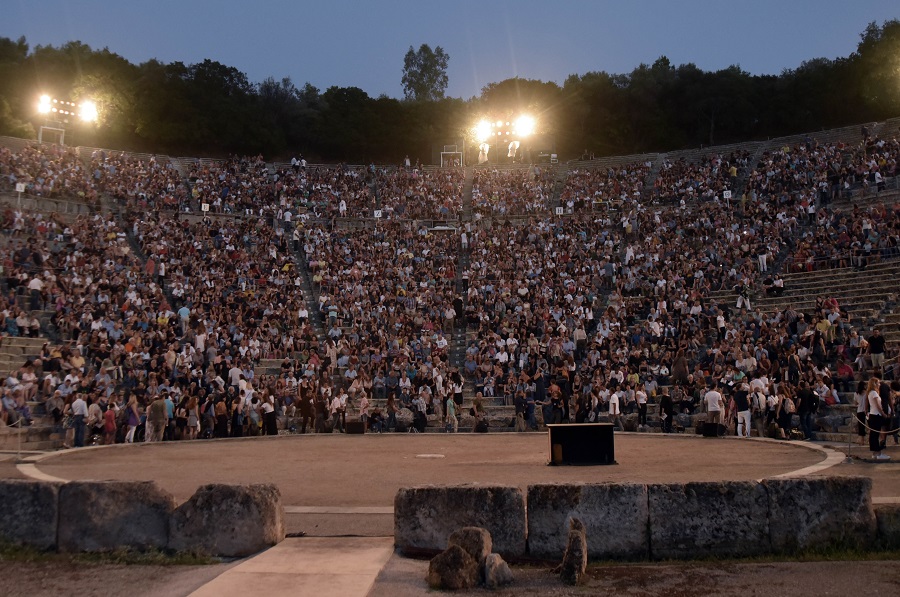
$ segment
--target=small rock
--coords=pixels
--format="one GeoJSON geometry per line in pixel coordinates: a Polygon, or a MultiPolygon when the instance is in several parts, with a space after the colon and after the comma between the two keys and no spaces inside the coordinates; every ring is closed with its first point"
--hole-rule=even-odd
{"type": "Polygon", "coordinates": [[[448,540],[448,546],[457,545],[463,549],[477,562],[483,562],[488,555],[492,552],[492,539],[490,533],[485,529],[478,527],[471,526],[469,527],[464,527],[452,533],[448,540]]]}
{"type": "Polygon", "coordinates": [[[474,588],[478,583],[483,568],[464,549],[457,545],[451,545],[448,549],[434,557],[430,562],[426,580],[432,589],[459,590],[474,588]]]}
{"type": "Polygon", "coordinates": [[[572,517],[566,546],[560,571],[561,580],[567,585],[576,585],[580,583],[586,571],[588,550],[587,548],[586,531],[582,521],[572,517]]]}
{"type": "Polygon", "coordinates": [[[511,584],[514,580],[513,575],[508,565],[499,554],[491,553],[486,556],[484,560],[484,583],[487,588],[492,590],[505,585],[511,584]]]}

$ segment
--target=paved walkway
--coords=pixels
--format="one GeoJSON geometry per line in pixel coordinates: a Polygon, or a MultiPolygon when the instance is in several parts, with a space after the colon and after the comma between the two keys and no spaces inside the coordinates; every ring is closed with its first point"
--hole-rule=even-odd
{"type": "Polygon", "coordinates": [[[191,597],[245,597],[249,595],[288,595],[300,597],[366,597],[382,568],[394,553],[393,538],[369,538],[347,537],[333,538],[311,537],[307,538],[290,538],[228,570],[193,593],[191,597]]]}

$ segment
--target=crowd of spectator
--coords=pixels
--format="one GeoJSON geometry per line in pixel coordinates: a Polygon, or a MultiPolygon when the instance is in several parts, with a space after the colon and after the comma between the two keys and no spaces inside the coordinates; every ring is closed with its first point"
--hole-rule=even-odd
{"type": "Polygon", "coordinates": [[[72,444],[82,446],[91,427],[105,441],[277,433],[276,416],[303,430],[344,429],[346,413],[355,408],[374,429],[395,428],[402,408],[410,409],[419,428],[429,413],[455,427],[465,382],[474,384],[478,417],[482,397],[514,404],[526,427],[560,420],[585,421],[635,411],[646,426],[648,403],[660,406],[668,430],[682,413],[719,412],[706,397],[714,391],[735,403],[720,410],[735,420],[756,391],[763,413],[788,436],[783,413],[810,413],[810,388],[821,401],[834,401],[873,366],[881,370],[871,337],[862,338],[837,301],[823,299],[814,309],[765,311],[750,306],[760,282],[781,259],[792,269],[854,265],[898,256],[900,210],[878,205],[839,210],[828,205],[844,185],[864,185],[874,172],[895,175],[897,143],[874,140],[863,149],[808,143],[763,154],[742,197],[724,198],[750,160],[745,152],[664,163],[649,198],[644,196],[650,163],[570,172],[560,198],[575,214],[563,220],[547,217],[557,172],[538,168],[475,169],[472,209],[483,215],[524,215],[516,221],[483,217],[466,229],[465,239],[413,220],[457,218],[462,208],[462,171],[300,166],[272,172],[260,156],[197,163],[185,183],[172,165],[115,154],[95,153],[90,170],[82,170],[75,154],[43,148],[0,153],[4,185],[29,177],[35,193],[108,193],[126,209],[123,220],[99,213],[70,220],[9,208],[3,215],[4,328],[8,336],[37,334],[35,312],[48,311],[61,345],[46,345],[38,362],[10,373],[3,389],[3,419],[32,419],[28,403],[38,398],[57,425],[72,417],[72,444]],[[378,205],[384,219],[373,229],[338,225],[341,218],[369,217],[378,205]],[[470,338],[461,368],[451,365],[450,342],[454,333],[470,338]],[[262,359],[281,360],[278,375],[256,375],[262,359]],[[315,297],[304,295],[304,268],[309,272],[315,297]],[[737,303],[709,297],[730,290],[737,303]],[[460,249],[470,259],[458,273],[460,249]],[[313,326],[318,318],[325,323],[320,337],[313,326]]]}
{"type": "Polygon", "coordinates": [[[550,201],[556,179],[556,173],[553,169],[537,166],[532,166],[525,168],[499,169],[487,167],[475,169],[472,199],[473,212],[485,216],[494,215],[498,216],[546,213],[550,208],[550,201]]]}

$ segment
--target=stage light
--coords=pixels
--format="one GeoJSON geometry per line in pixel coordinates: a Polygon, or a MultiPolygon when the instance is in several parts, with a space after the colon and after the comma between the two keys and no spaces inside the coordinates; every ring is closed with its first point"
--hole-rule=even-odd
{"type": "Polygon", "coordinates": [[[97,106],[92,100],[84,100],[80,107],[80,116],[83,121],[88,122],[96,121],[98,116],[97,106]]]}
{"type": "Polygon", "coordinates": [[[516,121],[516,131],[518,136],[525,137],[533,134],[535,127],[535,121],[533,117],[525,115],[521,115],[516,121]]]}
{"type": "Polygon", "coordinates": [[[501,122],[503,121],[497,121],[496,124],[497,127],[501,127],[503,123],[501,122]]]}
{"type": "Polygon", "coordinates": [[[488,139],[491,134],[491,125],[487,120],[483,120],[478,122],[474,128],[474,134],[476,139],[479,143],[483,142],[488,139]]]}
{"type": "Polygon", "coordinates": [[[51,108],[51,98],[47,95],[43,95],[39,97],[38,110],[39,113],[46,113],[50,112],[51,108]]]}

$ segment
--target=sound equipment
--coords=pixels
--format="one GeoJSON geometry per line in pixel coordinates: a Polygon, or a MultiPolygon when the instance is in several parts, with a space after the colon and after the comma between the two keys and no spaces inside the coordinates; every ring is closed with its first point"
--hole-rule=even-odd
{"type": "Polygon", "coordinates": [[[614,425],[609,423],[583,423],[579,424],[555,424],[549,425],[550,463],[556,465],[566,464],[575,465],[603,465],[616,464],[614,453],[614,425]]]}
{"type": "Polygon", "coordinates": [[[361,421],[348,421],[345,428],[347,434],[365,434],[365,424],[361,421]]]}

